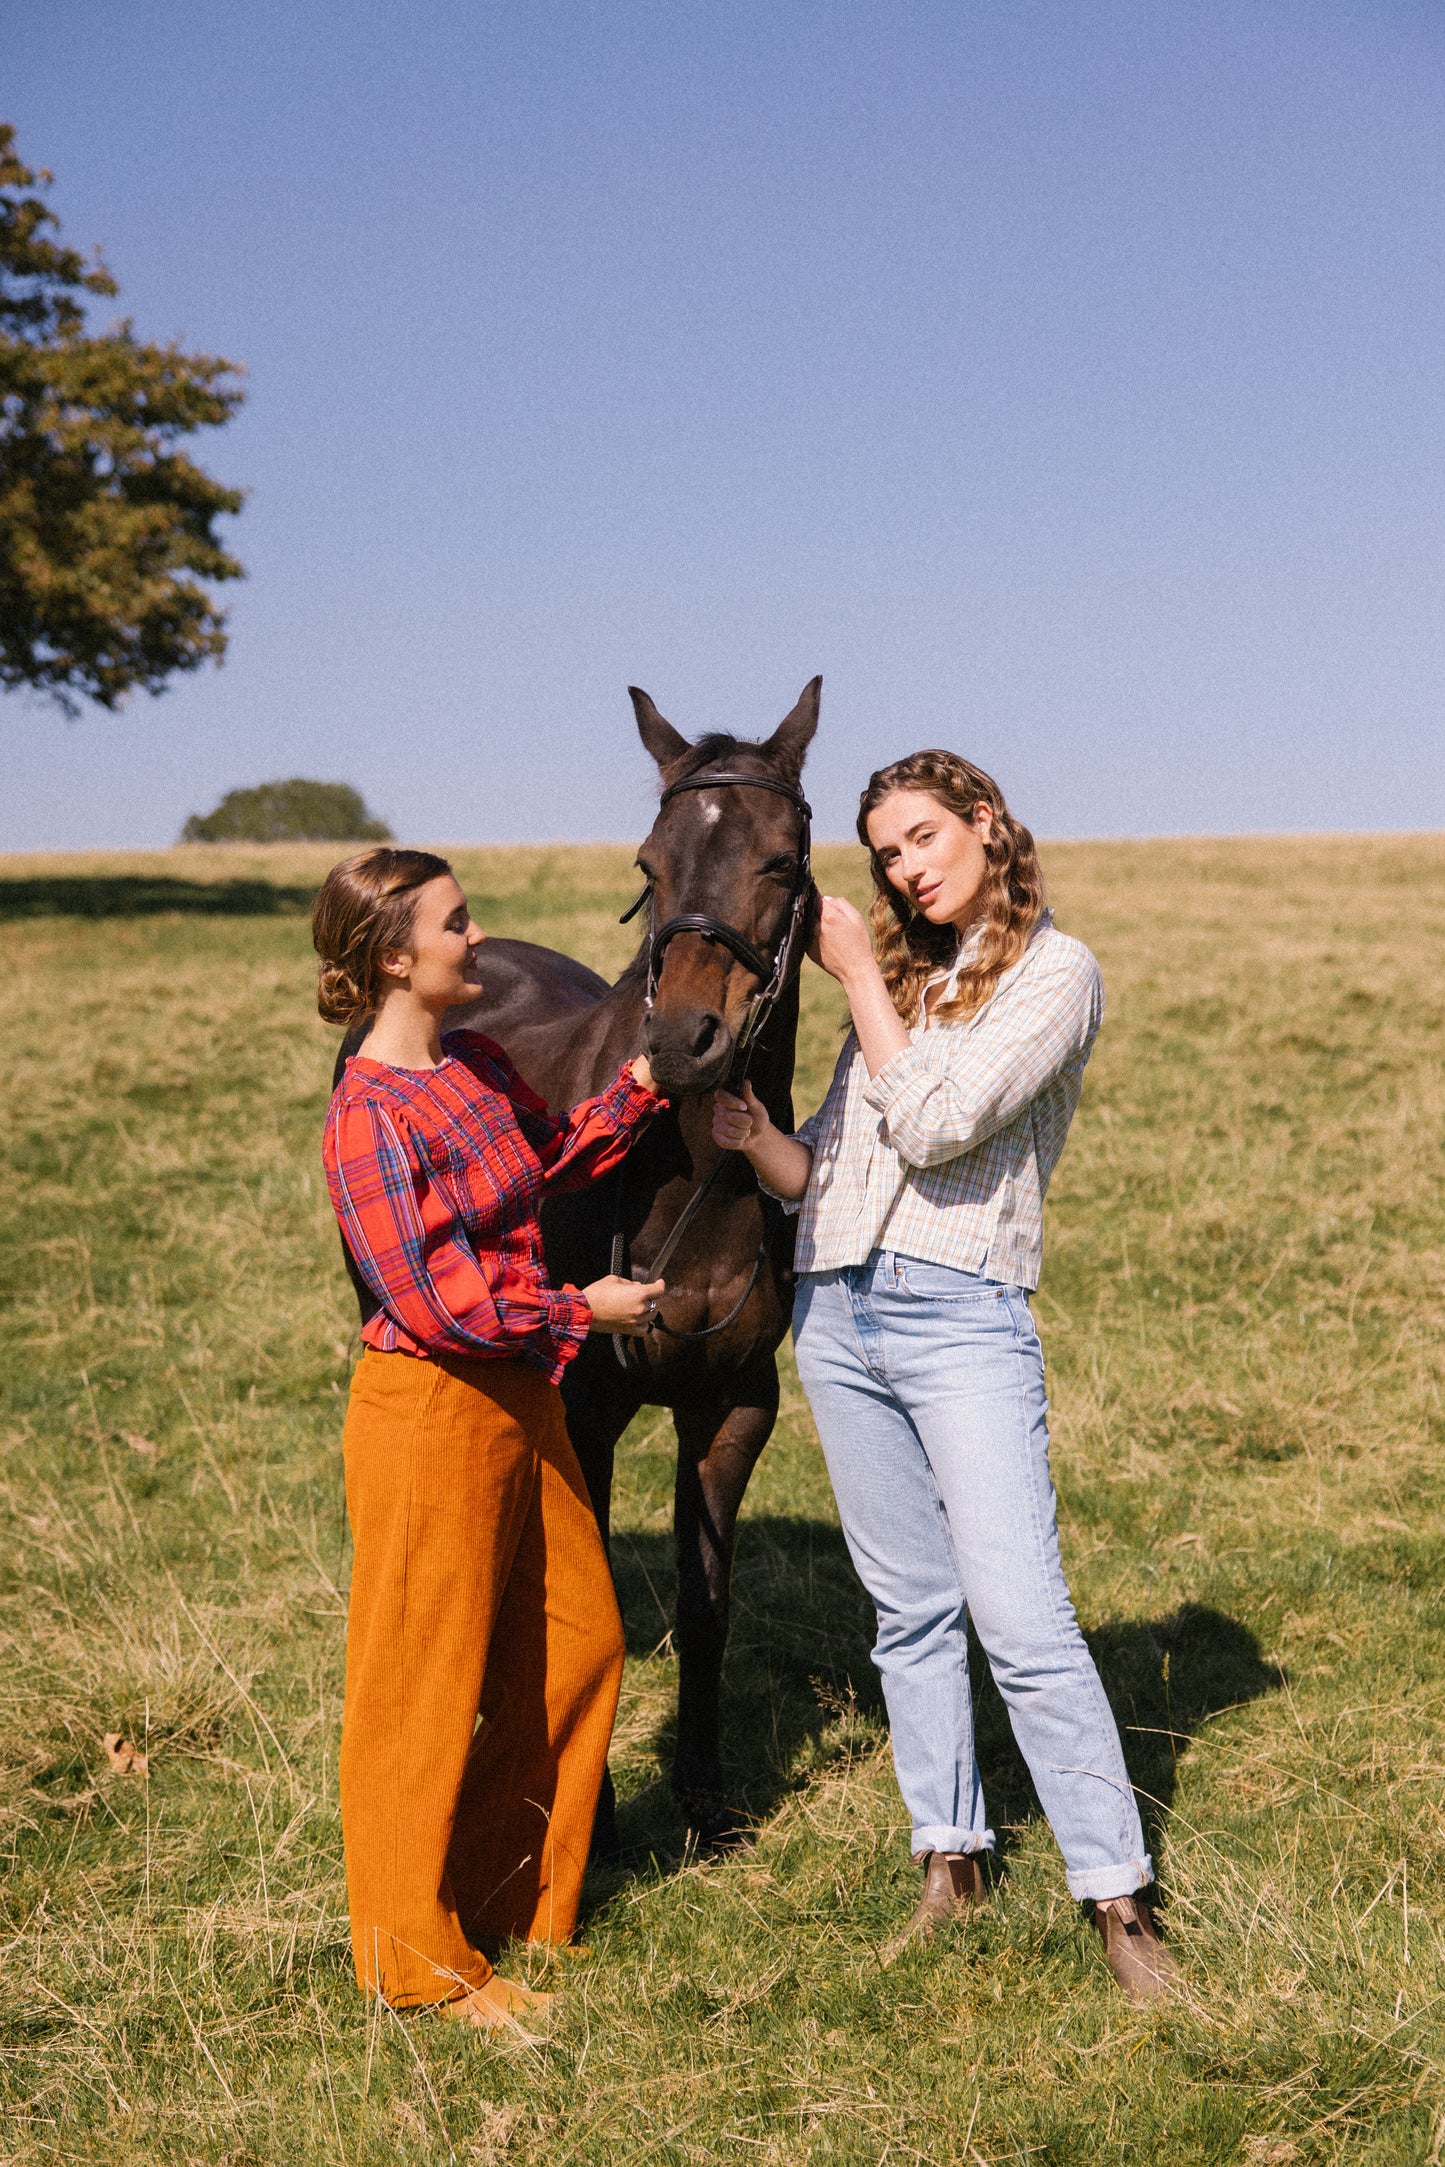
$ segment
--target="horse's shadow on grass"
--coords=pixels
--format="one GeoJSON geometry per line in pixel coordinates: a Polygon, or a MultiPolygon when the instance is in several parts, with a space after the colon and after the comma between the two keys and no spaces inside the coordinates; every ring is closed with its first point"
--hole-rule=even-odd
{"type": "MultiPolygon", "coordinates": [[[[745,1520],[739,1530],[723,1708],[723,1756],[734,1804],[759,1826],[849,1741],[836,1730],[841,1712],[854,1711],[875,1738],[887,1735],[881,1688],[870,1658],[875,1622],[836,1525],[773,1515],[745,1520]]],[[[1187,1603],[1156,1619],[1106,1622],[1086,1635],[1120,1727],[1151,1850],[1173,1803],[1179,1765],[1194,1732],[1215,1713],[1279,1689],[1285,1680],[1246,1625],[1215,1608],[1187,1603]]],[[[977,1751],[1002,1863],[1010,1847],[1008,1831],[1041,1812],[998,1693],[975,1642],[971,1647],[977,1751]]],[[[673,1730],[670,1716],[650,1743],[653,1770],[619,1804],[618,1826],[624,1861],[669,1870],[686,1857],[683,1824],[669,1789],[673,1730]]],[[[631,1656],[644,1656],[657,1647],[675,1590],[670,1536],[614,1532],[613,1561],[631,1656]]]]}
{"type": "Polygon", "coordinates": [[[130,918],[171,913],[213,916],[260,916],[293,915],[310,910],[315,886],[282,885],[259,879],[236,879],[214,882],[189,881],[170,876],[77,874],[0,880],[0,921],[59,916],[104,919],[130,918]]]}

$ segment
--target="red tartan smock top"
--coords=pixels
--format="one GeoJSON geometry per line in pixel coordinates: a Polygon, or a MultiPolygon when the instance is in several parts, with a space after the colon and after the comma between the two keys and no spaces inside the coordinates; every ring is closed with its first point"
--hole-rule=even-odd
{"type": "Polygon", "coordinates": [[[477,1032],[457,1031],[442,1038],[444,1061],[434,1070],[402,1069],[357,1055],[348,1061],[329,1108],[322,1145],[326,1179],[339,1224],[362,1277],[382,1307],[363,1329],[363,1340],[378,1350],[485,1360],[519,1358],[556,1382],[590,1329],[591,1309],[576,1287],[552,1287],[546,1277],[537,1212],[548,1191],[580,1188],[614,1168],[665,1100],[637,1084],[626,1066],[608,1089],[564,1115],[554,1115],[518,1075],[502,1048],[477,1032]]]}

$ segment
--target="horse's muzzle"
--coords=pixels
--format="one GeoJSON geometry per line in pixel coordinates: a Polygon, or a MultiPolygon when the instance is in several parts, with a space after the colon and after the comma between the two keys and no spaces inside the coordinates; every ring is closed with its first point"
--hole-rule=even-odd
{"type": "Polygon", "coordinates": [[[734,1054],[734,1034],[724,1016],[715,1008],[700,1006],[655,1008],[648,1014],[644,1030],[645,1049],[658,1088],[670,1097],[693,1096],[715,1088],[724,1081],[734,1054]]]}

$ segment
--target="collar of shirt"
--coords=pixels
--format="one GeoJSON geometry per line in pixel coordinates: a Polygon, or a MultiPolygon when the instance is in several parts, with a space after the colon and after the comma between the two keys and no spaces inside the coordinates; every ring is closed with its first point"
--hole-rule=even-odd
{"type": "MultiPolygon", "coordinates": [[[[915,1031],[926,1030],[932,1020],[926,997],[930,988],[941,985],[944,989],[936,1006],[952,997],[959,974],[975,959],[982,941],[984,927],[980,924],[972,928],[960,943],[952,963],[938,970],[925,981],[919,1022],[915,1031]]],[[[1045,906],[1029,937],[1029,946],[1040,933],[1053,925],[1052,909],[1045,906]]]]}

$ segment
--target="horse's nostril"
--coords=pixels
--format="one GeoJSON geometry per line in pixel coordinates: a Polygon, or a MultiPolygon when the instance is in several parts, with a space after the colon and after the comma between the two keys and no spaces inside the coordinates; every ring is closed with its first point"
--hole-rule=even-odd
{"type": "Polygon", "coordinates": [[[704,1012],[700,1019],[692,1050],[693,1058],[700,1060],[705,1058],[715,1043],[722,1020],[713,1012],[704,1012]]]}

